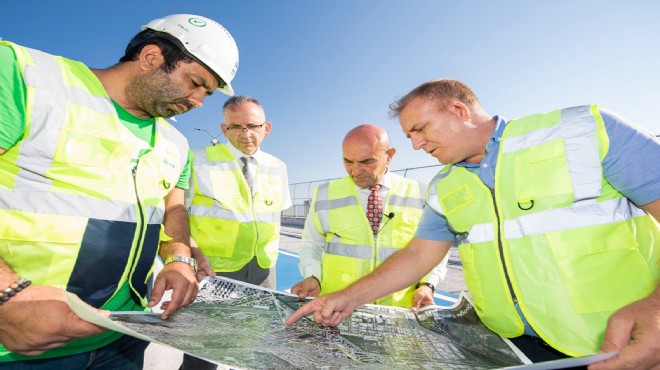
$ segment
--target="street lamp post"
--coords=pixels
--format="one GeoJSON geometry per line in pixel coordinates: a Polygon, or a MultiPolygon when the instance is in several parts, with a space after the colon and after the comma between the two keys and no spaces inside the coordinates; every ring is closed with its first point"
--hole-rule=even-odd
{"type": "Polygon", "coordinates": [[[211,139],[210,141],[213,146],[215,146],[219,142],[217,138],[218,135],[214,137],[214,136],[210,134],[207,130],[200,128],[194,128],[194,130],[201,131],[205,132],[211,139]]]}

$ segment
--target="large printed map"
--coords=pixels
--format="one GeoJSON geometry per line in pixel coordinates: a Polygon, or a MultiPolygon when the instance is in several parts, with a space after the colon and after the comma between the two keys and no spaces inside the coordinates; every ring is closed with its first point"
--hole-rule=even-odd
{"type": "Polygon", "coordinates": [[[157,314],[113,313],[110,318],[119,326],[113,329],[176,348],[198,357],[234,368],[269,369],[489,369],[522,364],[524,356],[519,357],[506,340],[488,330],[480,321],[468,299],[464,296],[451,308],[427,307],[416,314],[404,308],[369,305],[361,306],[338,327],[321,327],[308,317],[288,327],[283,321],[306,302],[286,293],[266,289],[224,278],[218,277],[203,281],[196,302],[178,311],[166,320],[161,320],[157,314]]]}

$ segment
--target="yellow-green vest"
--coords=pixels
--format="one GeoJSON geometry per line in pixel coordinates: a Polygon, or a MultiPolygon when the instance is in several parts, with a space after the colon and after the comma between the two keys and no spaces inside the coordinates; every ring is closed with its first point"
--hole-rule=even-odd
{"type": "MultiPolygon", "coordinates": [[[[374,237],[371,227],[360,203],[354,182],[349,176],[318,186],[315,191],[313,199],[314,221],[319,233],[325,235],[326,245],[322,259],[322,287],[321,294],[331,293],[342,289],[371,272],[386,259],[399,249],[404,248],[413,237],[423,211],[426,191],[419,182],[391,173],[392,183],[383,206],[384,216],[394,213],[392,217],[383,216],[377,235],[374,237]]],[[[410,307],[415,287],[410,287],[376,301],[376,304],[393,306],[410,307]]]]}
{"type": "Polygon", "coordinates": [[[164,197],[178,181],[187,160],[188,147],[186,139],[162,118],[156,121],[155,145],[137,161],[139,151],[149,148],[122,124],[111,101],[101,83],[89,69],[81,63],[3,41],[14,49],[26,86],[26,117],[24,138],[0,156],[0,247],[0,257],[19,275],[32,281],[34,285],[47,285],[61,288],[73,293],[92,306],[112,310],[120,310],[135,306],[128,294],[116,295],[120,288],[128,282],[134,301],[146,307],[147,278],[151,273],[159,242],[160,229],[164,214],[164,197]]]}
{"type": "Polygon", "coordinates": [[[284,194],[288,186],[285,163],[273,156],[263,152],[258,164],[252,194],[242,173],[240,165],[225,144],[221,144],[193,151],[194,188],[195,192],[189,212],[191,234],[200,248],[209,258],[214,271],[230,272],[239,270],[255,257],[262,268],[269,268],[275,265],[278,254],[281,212],[285,203],[284,194]]]}
{"type": "Polygon", "coordinates": [[[463,167],[447,166],[434,180],[429,191],[429,205],[446,217],[452,229],[458,233],[458,247],[468,288],[474,298],[474,306],[483,322],[492,330],[507,338],[523,334],[523,324],[514,307],[514,298],[532,328],[551,346],[571,356],[579,356],[597,352],[602,343],[608,317],[619,308],[649,295],[656,286],[660,272],[660,232],[656,221],[613,188],[603,177],[601,163],[608,150],[609,141],[597,106],[579,106],[531,116],[511,121],[504,130],[496,166],[494,196],[478,177],[463,167]]]}

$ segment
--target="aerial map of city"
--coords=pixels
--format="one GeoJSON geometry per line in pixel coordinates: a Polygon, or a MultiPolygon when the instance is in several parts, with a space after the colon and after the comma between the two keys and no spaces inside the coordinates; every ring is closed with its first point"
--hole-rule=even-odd
{"type": "Polygon", "coordinates": [[[167,319],[162,321],[157,314],[113,313],[110,317],[121,331],[181,350],[198,357],[234,368],[267,369],[490,369],[523,364],[524,355],[519,357],[506,340],[488,330],[480,321],[468,299],[464,296],[451,308],[427,307],[416,314],[407,309],[386,306],[366,305],[359,308],[337,327],[322,327],[307,317],[288,327],[284,321],[306,301],[283,292],[275,291],[219,277],[202,282],[196,302],[178,311],[167,319]]]}

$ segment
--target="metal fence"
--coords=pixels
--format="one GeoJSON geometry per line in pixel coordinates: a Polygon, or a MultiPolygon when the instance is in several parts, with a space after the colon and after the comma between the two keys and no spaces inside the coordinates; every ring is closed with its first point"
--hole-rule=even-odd
{"type": "MultiPolygon", "coordinates": [[[[303,218],[307,216],[314,190],[317,186],[339,178],[330,178],[328,179],[316,180],[289,184],[289,189],[293,206],[282,212],[282,217],[293,218],[303,218]]],[[[442,166],[441,164],[427,166],[411,167],[398,170],[390,170],[404,177],[409,177],[417,180],[426,183],[439,171],[442,166]]]]}
{"type": "MultiPolygon", "coordinates": [[[[289,188],[292,201],[292,207],[282,212],[283,217],[294,219],[297,218],[305,218],[309,210],[311,200],[315,188],[320,185],[339,178],[330,178],[328,179],[316,180],[304,182],[293,183],[289,185],[289,188]]],[[[422,182],[427,183],[431,180],[434,175],[439,172],[443,165],[439,164],[433,165],[406,168],[398,170],[391,170],[405,177],[410,177],[422,182]]],[[[655,135],[656,137],[660,137],[660,135],[655,135]]]]}

